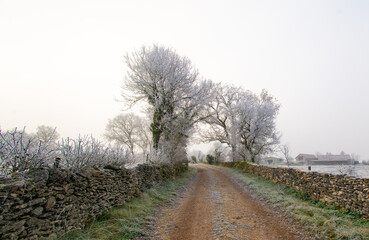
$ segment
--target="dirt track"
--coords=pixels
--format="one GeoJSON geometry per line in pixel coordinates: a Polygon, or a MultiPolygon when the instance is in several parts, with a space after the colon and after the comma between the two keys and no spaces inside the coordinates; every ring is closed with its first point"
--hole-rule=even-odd
{"type": "Polygon", "coordinates": [[[198,170],[197,176],[191,185],[186,191],[180,200],[179,204],[166,207],[162,210],[157,223],[157,228],[154,239],[160,239],[164,240],[169,239],[177,240],[186,239],[197,239],[201,240],[214,239],[264,240],[279,239],[284,240],[297,239],[288,228],[282,225],[280,219],[274,216],[269,208],[263,206],[256,201],[248,194],[228,175],[223,172],[219,168],[207,165],[194,165],[198,170]]]}

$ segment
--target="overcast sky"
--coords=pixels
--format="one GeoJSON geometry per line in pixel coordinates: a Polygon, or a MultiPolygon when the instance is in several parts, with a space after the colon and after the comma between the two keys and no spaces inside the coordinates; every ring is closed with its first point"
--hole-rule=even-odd
{"type": "Polygon", "coordinates": [[[28,132],[34,132],[39,125],[57,126],[57,130],[63,137],[90,134],[100,138],[104,131],[107,121],[121,112],[122,104],[113,100],[120,97],[120,90],[126,69],[123,59],[123,54],[139,49],[142,45],[156,43],[171,47],[181,55],[187,56],[199,70],[202,76],[213,81],[238,85],[258,93],[264,88],[276,97],[282,106],[278,119],[278,128],[282,135],[282,141],[289,144],[294,156],[300,153],[338,153],[342,151],[359,154],[364,161],[369,158],[369,1],[339,0],[293,1],[230,0],[224,1],[171,1],[150,0],[114,1],[78,1],[34,0],[30,1],[0,0],[0,127],[4,130],[26,126],[28,132]]]}

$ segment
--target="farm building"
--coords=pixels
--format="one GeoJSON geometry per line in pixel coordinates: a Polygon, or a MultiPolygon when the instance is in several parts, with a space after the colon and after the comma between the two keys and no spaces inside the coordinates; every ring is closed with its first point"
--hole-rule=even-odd
{"type": "Polygon", "coordinates": [[[353,162],[350,156],[350,155],[345,154],[335,155],[333,154],[319,155],[316,156],[312,154],[300,154],[295,158],[298,163],[310,165],[346,165],[353,164],[353,162]]]}
{"type": "Polygon", "coordinates": [[[296,159],[296,163],[303,164],[308,164],[308,162],[314,160],[318,160],[316,156],[313,154],[300,154],[294,159],[296,159]]]}
{"type": "Polygon", "coordinates": [[[347,165],[352,164],[351,156],[346,154],[338,155],[326,154],[328,155],[319,155],[317,156],[318,160],[314,160],[310,161],[310,164],[321,165],[347,165]]]}

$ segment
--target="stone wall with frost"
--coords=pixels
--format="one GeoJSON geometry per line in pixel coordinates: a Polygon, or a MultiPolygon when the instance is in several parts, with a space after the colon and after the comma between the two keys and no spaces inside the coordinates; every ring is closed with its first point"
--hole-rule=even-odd
{"type": "Polygon", "coordinates": [[[369,178],[357,178],[340,175],[326,174],[314,172],[303,172],[297,169],[287,168],[278,168],[256,165],[245,162],[227,162],[223,163],[218,163],[219,165],[241,169],[247,173],[253,174],[259,176],[277,183],[286,185],[301,192],[308,194],[311,199],[329,204],[334,204],[339,207],[355,212],[363,216],[364,218],[369,219],[369,178]]]}
{"type": "Polygon", "coordinates": [[[21,175],[16,175],[11,178],[0,178],[0,239],[49,239],[56,238],[58,234],[62,234],[84,226],[88,222],[92,220],[98,215],[112,207],[117,206],[134,197],[139,195],[142,190],[165,179],[172,178],[187,169],[187,165],[179,165],[175,166],[169,165],[154,166],[150,165],[140,165],[134,169],[129,169],[107,166],[103,169],[91,168],[76,170],[52,169],[37,169],[21,175]]]}

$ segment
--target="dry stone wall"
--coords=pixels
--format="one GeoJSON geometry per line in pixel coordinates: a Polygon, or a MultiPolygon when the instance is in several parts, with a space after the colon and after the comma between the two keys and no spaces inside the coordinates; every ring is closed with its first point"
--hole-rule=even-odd
{"type": "Polygon", "coordinates": [[[217,164],[227,167],[238,168],[248,173],[256,175],[272,181],[275,183],[283,184],[302,192],[307,193],[311,199],[329,204],[334,204],[342,208],[348,209],[361,215],[365,218],[369,220],[369,178],[357,178],[340,175],[325,174],[314,172],[303,172],[297,169],[287,168],[275,168],[264,166],[254,165],[247,162],[226,162],[217,164]]]}
{"type": "Polygon", "coordinates": [[[177,166],[167,165],[156,166],[148,165],[140,165],[134,169],[129,169],[107,166],[102,169],[91,168],[80,170],[46,169],[39,169],[31,171],[24,175],[11,178],[0,178],[0,239],[48,239],[55,238],[58,234],[68,232],[74,229],[83,227],[88,222],[98,215],[114,206],[120,205],[133,197],[138,196],[141,191],[165,179],[174,177],[187,169],[187,165],[182,164],[177,166]]]}

